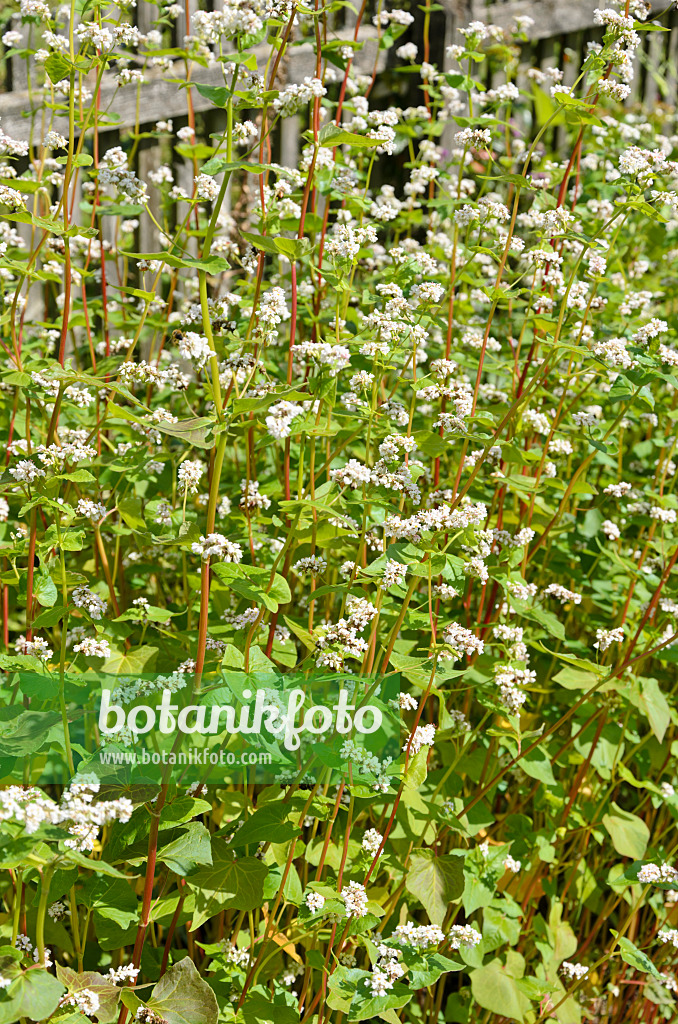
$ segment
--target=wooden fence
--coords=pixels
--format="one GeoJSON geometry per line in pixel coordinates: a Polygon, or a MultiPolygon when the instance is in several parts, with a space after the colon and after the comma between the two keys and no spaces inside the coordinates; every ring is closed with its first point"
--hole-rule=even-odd
{"type": "MultiPolygon", "coordinates": [[[[527,82],[523,74],[529,67],[563,66],[566,85],[572,82],[590,41],[602,39],[602,29],[594,25],[594,8],[606,5],[605,0],[442,0],[443,11],[434,11],[431,34],[432,44],[431,59],[446,67],[445,48],[459,38],[457,30],[475,18],[509,28],[517,15],[533,18],[522,46],[520,84],[527,82]]],[[[100,109],[114,111],[119,120],[103,128],[103,150],[118,144],[124,129],[148,130],[159,120],[173,119],[175,131],[187,123],[187,91],[168,85],[166,73],[150,69],[143,85],[116,86],[112,72],[103,78],[100,109]]],[[[678,56],[678,11],[669,15],[670,32],[644,32],[632,94],[628,102],[675,103],[678,56]]],[[[33,114],[24,61],[13,57],[0,62],[0,126],[10,137],[40,140],[45,131],[41,113],[33,114]]],[[[359,72],[372,75],[375,66],[384,86],[376,91],[377,105],[385,105],[389,97],[388,52],[378,50],[377,32],[371,22],[370,2],[376,6],[376,0],[368,0],[368,9],[358,34],[363,46],[355,58],[359,72]]],[[[156,138],[143,140],[137,151],[137,173],[143,178],[162,162],[172,162],[176,183],[190,190],[192,166],[161,147],[156,138]]],[[[273,158],[288,166],[295,166],[299,155],[301,125],[297,117],[282,118],[274,142],[273,158]]],[[[315,61],[311,44],[294,46],[282,70],[286,84],[301,82],[305,76],[314,74],[315,61]]],[[[210,102],[192,88],[192,103],[206,134],[223,129],[223,111],[214,110],[210,102]]],[[[140,0],[130,13],[141,31],[149,31],[157,6],[140,0]]],[[[223,84],[221,66],[209,69],[196,67],[192,81],[208,84],[223,84]]],[[[342,20],[334,23],[335,36],[352,40],[356,23],[351,13],[339,13],[342,20]]],[[[178,45],[186,32],[186,17],[182,14],[176,21],[169,44],[178,45]]],[[[10,28],[21,30],[27,42],[35,28],[22,27],[16,19],[0,26],[3,32],[10,28]]],[[[189,0],[189,10],[207,6],[216,10],[224,0],[189,0]]],[[[146,227],[139,242],[144,251],[154,248],[146,227]]],[[[664,10],[668,0],[652,0],[653,13],[664,10]]],[[[418,16],[421,0],[409,0],[409,7],[418,16]]],[[[546,142],[557,149],[559,138],[556,130],[546,142]]],[[[416,21],[411,32],[416,42],[422,27],[416,21]]],[[[259,48],[262,67],[269,51],[264,45],[259,48]]],[[[64,121],[58,118],[53,126],[67,134],[64,121]]],[[[395,2],[384,5],[408,7],[408,0],[395,2]]],[[[487,86],[494,84],[489,69],[487,86]]]]}

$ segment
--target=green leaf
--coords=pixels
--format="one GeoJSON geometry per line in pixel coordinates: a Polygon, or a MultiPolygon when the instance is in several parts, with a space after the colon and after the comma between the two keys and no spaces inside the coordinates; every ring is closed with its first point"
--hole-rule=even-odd
{"type": "Polygon", "coordinates": [[[14,1021],[21,1017],[29,1018],[35,1021],[41,1021],[47,1019],[54,1013],[65,990],[61,982],[45,969],[32,969],[27,970],[8,987],[7,992],[11,999],[19,1001],[19,1009],[16,1016],[10,1019],[14,1021]]]}
{"type": "Polygon", "coordinates": [[[671,721],[671,714],[668,702],[661,690],[658,681],[653,678],[645,678],[640,680],[641,692],[638,703],[639,708],[646,714],[652,730],[659,743],[662,743],[668,727],[671,721]]]}
{"type": "Polygon", "coordinates": [[[330,124],[323,127],[319,133],[318,139],[320,147],[331,148],[345,144],[355,147],[360,147],[373,148],[382,144],[379,139],[370,138],[354,133],[347,131],[339,126],[330,124]]]}
{"type": "Polygon", "coordinates": [[[641,860],[644,856],[650,837],[650,832],[643,819],[618,807],[615,803],[612,803],[613,813],[603,815],[602,823],[611,837],[614,848],[620,855],[629,857],[635,860],[641,860]]]}
{"type": "Polygon", "coordinates": [[[510,975],[499,959],[494,959],[489,963],[470,972],[472,993],[474,998],[479,1005],[497,1015],[521,1022],[525,1021],[525,1015],[532,1009],[530,1001],[520,990],[515,978],[510,975]]]}
{"type": "Polygon", "coordinates": [[[291,239],[283,237],[275,237],[274,244],[277,251],[293,260],[298,260],[311,251],[311,241],[307,238],[303,238],[291,239]]]}
{"type": "Polygon", "coordinates": [[[278,254],[279,251],[276,246],[274,239],[257,234],[241,230],[242,237],[254,247],[270,254],[278,254]]]}
{"type": "Polygon", "coordinates": [[[269,588],[270,570],[254,566],[230,563],[216,563],[213,567],[214,574],[232,590],[251,601],[258,604],[262,604],[270,611],[274,612],[278,610],[279,604],[285,604],[291,600],[291,593],[286,580],[279,574],[275,575],[273,583],[269,588]]]}
{"type": "Polygon", "coordinates": [[[63,859],[72,864],[94,871],[98,874],[110,876],[118,878],[125,879],[125,874],[103,860],[94,860],[87,857],[78,851],[71,849],[66,849],[62,855],[63,859]]]}
{"type": "Polygon", "coordinates": [[[102,669],[103,673],[115,675],[120,674],[136,675],[141,673],[154,659],[158,652],[158,648],[145,645],[135,649],[125,650],[111,645],[111,657],[104,662],[102,669]]]}
{"type": "Polygon", "coordinates": [[[136,531],[142,532],[146,532],[147,528],[142,512],[142,506],[141,499],[136,497],[127,497],[118,501],[117,508],[121,517],[127,526],[136,531]]]}
{"type": "Polygon", "coordinates": [[[169,1024],[217,1024],[219,1009],[216,997],[212,988],[200,976],[193,962],[188,956],[171,966],[155,986],[152,995],[147,1004],[149,1008],[161,1016],[169,1024]]]}
{"type": "MultiPolygon", "coordinates": [[[[193,83],[198,92],[205,98],[210,100],[215,106],[224,107],[227,105],[230,93],[226,87],[222,86],[214,86],[197,83],[193,83]]],[[[209,171],[205,173],[213,173],[209,171]]]]}
{"type": "Polygon", "coordinates": [[[426,910],[432,924],[442,925],[450,902],[462,896],[464,886],[462,858],[451,855],[436,856],[432,850],[423,849],[413,852],[405,884],[408,891],[419,900],[426,910]]]}
{"type": "Polygon", "coordinates": [[[548,753],[540,748],[538,748],[521,758],[520,765],[525,774],[550,786],[555,786],[556,782],[548,753]]]}
{"type": "Polygon", "coordinates": [[[34,586],[34,595],[40,604],[44,607],[51,608],[55,605],[58,595],[56,585],[48,574],[42,573],[36,578],[34,586]]]}
{"type": "Polygon", "coordinates": [[[264,994],[255,991],[248,994],[243,1004],[242,1013],[245,1024],[299,1024],[300,1015],[297,1009],[282,1002],[280,997],[272,1001],[269,993],[264,994]]]}
{"type": "Polygon", "coordinates": [[[236,832],[230,844],[231,848],[239,848],[264,841],[274,843],[285,843],[300,832],[292,822],[286,820],[290,810],[289,805],[276,802],[258,809],[236,832]]]}
{"type": "Polygon", "coordinates": [[[191,821],[184,826],[185,830],[182,835],[160,848],[158,852],[158,860],[165,864],[173,871],[183,877],[200,865],[212,865],[212,857],[209,830],[200,822],[191,821]]]}
{"type": "Polygon", "coordinates": [[[81,898],[84,905],[93,911],[95,916],[95,924],[97,918],[113,921],[123,929],[127,928],[138,920],[138,902],[131,882],[119,877],[109,877],[99,878],[95,875],[86,880],[83,885],[81,898]]]}
{"type": "MultiPolygon", "coordinates": [[[[186,256],[182,257],[165,252],[144,254],[144,253],[126,252],[120,254],[138,260],[158,260],[174,268],[190,268],[204,271],[210,274],[216,274],[229,269],[229,263],[224,257],[210,256],[201,259],[186,256]]],[[[160,424],[154,424],[154,428],[161,429],[160,424]]],[[[155,293],[150,293],[153,297],[155,293]]]]}
{"type": "Polygon", "coordinates": [[[63,55],[59,53],[51,53],[47,58],[44,63],[45,70],[53,83],[57,83],[65,78],[69,77],[73,66],[70,61],[63,55]]]}
{"type": "Polygon", "coordinates": [[[213,866],[197,871],[185,879],[195,894],[195,911],[192,922],[191,930],[195,930],[223,909],[252,910],[261,904],[263,897],[263,885],[268,869],[262,862],[252,857],[242,858],[235,860],[226,843],[217,841],[213,841],[213,866]]]}
{"type": "Polygon", "coordinates": [[[662,978],[661,974],[647,955],[636,947],[627,937],[622,937],[618,940],[618,944],[623,961],[631,966],[644,973],[648,973],[658,979],[662,978]]]}

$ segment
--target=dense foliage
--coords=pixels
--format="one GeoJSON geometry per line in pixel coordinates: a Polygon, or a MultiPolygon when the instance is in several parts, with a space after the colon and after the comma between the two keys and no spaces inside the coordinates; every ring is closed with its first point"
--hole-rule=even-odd
{"type": "Polygon", "coordinates": [[[678,615],[676,297],[678,137],[673,109],[633,106],[634,55],[646,31],[664,31],[639,0],[595,12],[601,35],[570,85],[558,67],[518,69],[527,20],[508,32],[475,22],[461,32],[441,71],[430,63],[432,5],[358,14],[356,26],[335,31],[344,1],[228,0],[216,11],[192,11],[183,38],[171,35],[183,8],[142,3],[148,31],[132,26],[132,3],[23,1],[2,40],[11,61],[27,61],[31,111],[24,140],[0,133],[3,452],[0,543],[3,630],[0,789],[0,1022],[199,1024],[273,1022],[651,1022],[676,1019],[678,947],[675,762],[678,615]],[[126,714],[167,688],[183,706],[248,682],[314,678],[334,672],[361,701],[383,676],[400,682],[389,712],[405,729],[392,761],[337,733],[282,754],[267,773],[180,784],[167,773],[115,783],[100,753],[134,751],[141,739],[128,727],[101,729],[96,704],[105,677],[126,714]],[[186,93],[188,123],[144,125],[144,78],[186,93]],[[100,103],[112,81],[138,89],[137,123],[109,145],[117,102],[100,103]],[[298,167],[274,162],[281,123],[298,114],[303,129],[298,167]],[[392,77],[419,105],[391,107],[376,74],[385,53],[392,77]],[[149,140],[168,159],[140,178],[138,156],[149,140]],[[207,98],[221,129],[203,131],[191,97],[207,98]],[[314,75],[294,81],[296,48],[313,53],[314,75]],[[138,252],[154,224],[157,251],[138,252]],[[410,41],[416,12],[424,41],[410,41]],[[566,149],[551,152],[554,125],[566,149]]]}

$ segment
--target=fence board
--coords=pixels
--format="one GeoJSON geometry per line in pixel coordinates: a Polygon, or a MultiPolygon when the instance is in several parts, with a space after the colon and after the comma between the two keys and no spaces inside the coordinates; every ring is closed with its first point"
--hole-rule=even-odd
{"type": "MultiPolygon", "coordinates": [[[[472,0],[471,9],[473,18],[504,27],[509,27],[517,16],[527,16],[533,18],[534,24],[528,29],[527,34],[530,39],[537,39],[577,32],[592,26],[594,22],[593,15],[595,8],[607,6],[602,0],[544,0],[512,0],[502,3],[486,4],[485,0],[472,0]]],[[[667,5],[665,0],[651,0],[653,13],[659,13],[665,10],[667,5]]]]}
{"type": "MultiPolygon", "coordinates": [[[[101,111],[112,109],[120,119],[110,124],[109,129],[132,128],[140,116],[142,126],[152,125],[156,120],[185,116],[187,111],[187,100],[183,89],[168,87],[165,72],[149,70],[145,72],[147,81],[141,86],[133,85],[117,87],[111,75],[103,78],[101,89],[101,111]]],[[[26,138],[30,127],[30,96],[27,90],[11,91],[0,96],[0,113],[4,132],[16,138],[26,138]]],[[[361,73],[370,73],[378,56],[378,71],[385,66],[385,52],[377,50],[377,30],[371,26],[363,26],[358,37],[365,44],[357,54],[354,65],[361,73]]],[[[306,76],[313,76],[315,72],[315,57],[311,43],[305,43],[293,49],[287,69],[287,82],[299,84],[306,76]]],[[[194,82],[212,85],[224,85],[223,74],[220,66],[213,68],[196,70],[194,82]]],[[[196,112],[210,109],[213,103],[192,89],[193,107],[196,112]]],[[[270,52],[268,45],[255,48],[260,70],[264,68],[270,52]]],[[[55,127],[62,132],[67,128],[67,117],[55,117],[55,127]]],[[[347,29],[336,33],[339,38],[353,40],[353,30],[347,29]]],[[[106,126],[102,124],[100,131],[106,131],[106,126]]]]}

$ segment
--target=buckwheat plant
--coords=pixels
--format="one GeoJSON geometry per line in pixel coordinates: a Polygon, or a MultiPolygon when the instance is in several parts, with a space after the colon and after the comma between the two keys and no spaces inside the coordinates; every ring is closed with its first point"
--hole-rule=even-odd
{"type": "Polygon", "coordinates": [[[0,125],[2,476],[0,480],[0,603],[3,637],[0,725],[0,1023],[343,1024],[354,1021],[649,1024],[676,1019],[678,947],[676,743],[678,635],[678,376],[678,123],[668,100],[650,108],[638,102],[639,50],[648,32],[661,39],[671,16],[644,0],[613,0],[599,9],[582,66],[529,66],[529,17],[502,28],[472,20],[442,55],[435,3],[351,7],[345,0],[225,0],[220,4],[26,0],[3,4],[3,45],[24,114],[0,125]],[[278,679],[346,678],[355,702],[370,695],[374,680],[398,680],[389,712],[404,728],[392,756],[364,748],[348,733],[310,744],[263,781],[238,767],[219,782],[146,775],[124,784],[102,770],[101,752],[136,750],[146,705],[166,693],[179,707],[258,678],[278,679]],[[123,716],[102,727],[94,691],[105,676],[123,716]]]}

